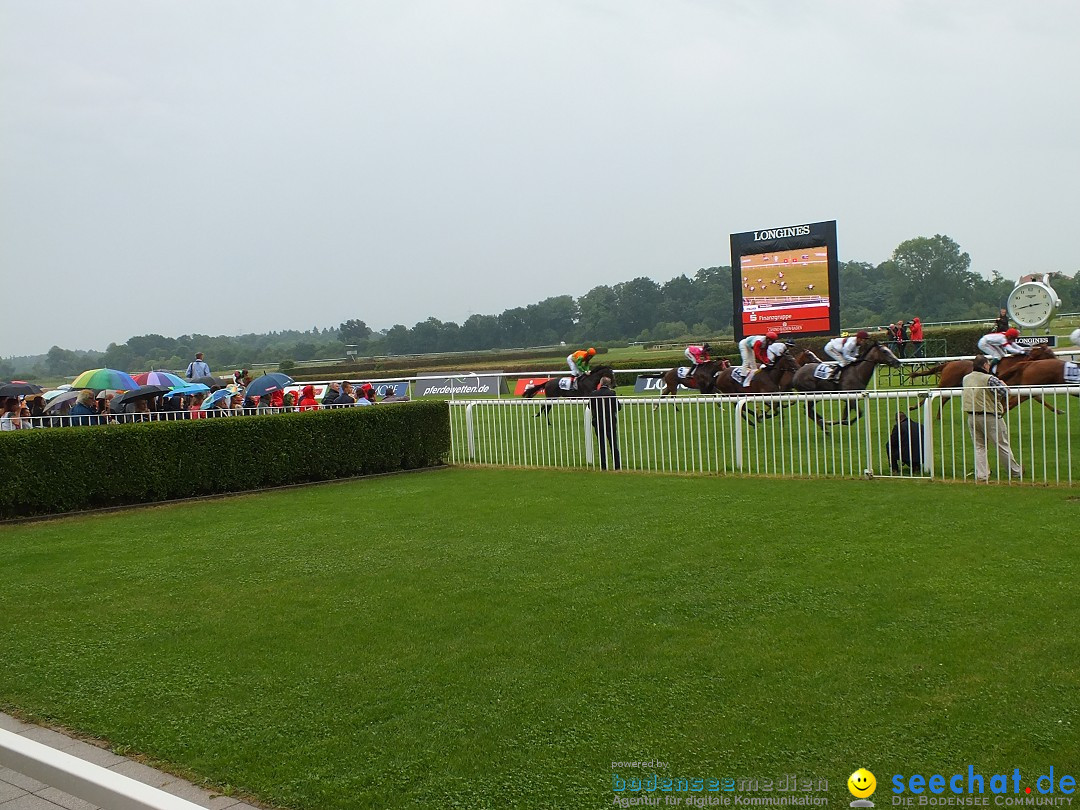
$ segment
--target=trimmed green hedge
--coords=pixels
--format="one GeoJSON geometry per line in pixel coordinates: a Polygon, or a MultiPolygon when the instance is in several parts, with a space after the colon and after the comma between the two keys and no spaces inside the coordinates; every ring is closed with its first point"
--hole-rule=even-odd
{"type": "Polygon", "coordinates": [[[0,469],[4,469],[4,486],[0,488],[0,518],[46,515],[85,509],[174,499],[434,466],[444,461],[450,449],[449,412],[443,400],[262,416],[244,416],[136,424],[41,429],[0,434],[0,469]]]}

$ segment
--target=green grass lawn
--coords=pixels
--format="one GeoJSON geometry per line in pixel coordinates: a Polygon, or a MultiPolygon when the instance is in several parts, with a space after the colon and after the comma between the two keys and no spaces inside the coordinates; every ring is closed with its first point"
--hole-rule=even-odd
{"type": "MultiPolygon", "coordinates": [[[[830,805],[849,801],[843,781],[859,765],[875,771],[884,803],[891,773],[951,773],[970,764],[986,772],[1075,773],[1080,756],[1080,548],[1075,541],[1080,502],[1066,489],[989,487],[903,482],[819,481],[477,469],[446,470],[0,528],[0,708],[83,731],[194,777],[292,808],[432,807],[612,807],[613,762],[660,759],[671,777],[810,776],[829,779],[830,805]]],[[[648,773],[616,768],[622,777],[648,773]]]]}

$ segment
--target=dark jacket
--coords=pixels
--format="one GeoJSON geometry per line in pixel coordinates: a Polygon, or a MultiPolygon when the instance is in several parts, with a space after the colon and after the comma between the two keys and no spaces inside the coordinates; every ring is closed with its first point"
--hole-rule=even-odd
{"type": "Polygon", "coordinates": [[[618,411],[621,407],[617,400],[615,391],[607,386],[595,390],[590,396],[590,404],[593,410],[593,428],[598,431],[602,428],[615,428],[617,425],[618,411]]]}
{"type": "Polygon", "coordinates": [[[76,403],[70,412],[72,426],[83,426],[99,424],[100,418],[96,410],[80,403],[76,403]]]}
{"type": "Polygon", "coordinates": [[[1010,322],[1007,315],[1000,315],[996,320],[992,331],[997,332],[1003,332],[1010,328],[1010,322]]]}
{"type": "Polygon", "coordinates": [[[923,434],[921,424],[909,419],[901,413],[898,417],[898,422],[892,431],[887,449],[887,455],[891,463],[891,467],[894,472],[900,472],[900,463],[907,464],[913,473],[921,471],[923,455],[923,434]]]}
{"type": "Polygon", "coordinates": [[[328,387],[320,403],[325,406],[336,404],[341,394],[341,392],[331,387],[328,387]]]}

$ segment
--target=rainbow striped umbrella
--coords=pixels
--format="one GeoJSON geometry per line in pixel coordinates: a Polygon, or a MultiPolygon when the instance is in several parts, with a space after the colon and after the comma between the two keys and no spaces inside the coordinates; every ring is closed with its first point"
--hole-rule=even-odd
{"type": "Polygon", "coordinates": [[[72,388],[100,391],[107,389],[124,390],[132,390],[139,387],[138,383],[130,376],[124,372],[112,369],[101,368],[85,371],[77,377],[71,384],[72,388]]]}
{"type": "Polygon", "coordinates": [[[176,375],[165,371],[151,371],[132,375],[132,377],[140,386],[153,385],[174,388],[186,386],[189,382],[176,375]]]}

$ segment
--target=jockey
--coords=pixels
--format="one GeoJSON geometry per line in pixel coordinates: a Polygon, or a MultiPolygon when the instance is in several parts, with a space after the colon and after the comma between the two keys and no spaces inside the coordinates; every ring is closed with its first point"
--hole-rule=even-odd
{"type": "Polygon", "coordinates": [[[837,364],[838,370],[836,376],[839,377],[843,369],[857,360],[859,351],[863,343],[869,339],[869,334],[864,330],[859,330],[855,336],[846,337],[842,336],[831,340],[825,345],[824,350],[837,364]]]}
{"type": "Polygon", "coordinates": [[[761,341],[754,346],[756,360],[759,355],[762,359],[760,369],[752,369],[746,376],[743,382],[743,387],[749,387],[754,376],[758,373],[763,372],[771,368],[780,357],[786,352],[788,348],[787,344],[775,338],[769,342],[770,344],[767,349],[761,350],[766,341],[761,341]]]}
{"type": "Polygon", "coordinates": [[[577,389],[578,378],[590,372],[589,364],[591,360],[596,354],[596,349],[591,347],[586,350],[578,350],[567,356],[567,360],[572,376],[573,381],[572,386],[577,389]]]}
{"type": "Polygon", "coordinates": [[[777,339],[777,335],[774,331],[769,333],[748,336],[743,339],[738,345],[742,361],[742,365],[751,370],[757,369],[758,362],[756,359],[756,348],[759,343],[764,343],[771,336],[773,340],[777,339]]]}
{"type": "Polygon", "coordinates": [[[711,348],[707,342],[700,345],[691,345],[686,348],[685,355],[692,364],[687,377],[693,378],[698,366],[711,360],[710,355],[711,348]]]}
{"type": "Polygon", "coordinates": [[[991,359],[993,373],[999,361],[1007,355],[1013,355],[1028,354],[1030,348],[1019,345],[1013,341],[1021,335],[1015,327],[1011,327],[1002,332],[993,332],[985,335],[978,341],[977,346],[980,351],[991,359]]]}
{"type": "MultiPolygon", "coordinates": [[[[765,334],[764,339],[753,344],[753,352],[754,360],[762,367],[768,367],[783,350],[782,348],[776,353],[772,353],[772,349],[776,344],[778,340],[778,334],[774,331],[770,331],[765,334]]],[[[786,344],[779,344],[782,346],[786,344]]]]}

